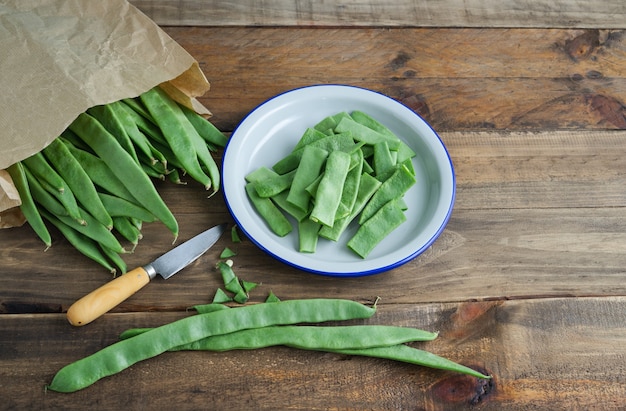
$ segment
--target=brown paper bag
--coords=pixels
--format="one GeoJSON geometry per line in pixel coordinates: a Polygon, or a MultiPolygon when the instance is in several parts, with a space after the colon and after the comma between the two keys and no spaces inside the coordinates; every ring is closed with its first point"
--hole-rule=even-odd
{"type": "MultiPolygon", "coordinates": [[[[0,6],[0,108],[0,170],[43,149],[54,139],[82,112],[93,106],[137,96],[155,86],[164,83],[164,87],[173,98],[202,114],[211,114],[195,98],[204,95],[209,89],[209,84],[195,59],[145,15],[125,0],[4,0],[0,6]]],[[[23,220],[13,208],[19,205],[19,195],[17,199],[7,172],[0,174],[0,228],[22,224],[23,220]]]]}

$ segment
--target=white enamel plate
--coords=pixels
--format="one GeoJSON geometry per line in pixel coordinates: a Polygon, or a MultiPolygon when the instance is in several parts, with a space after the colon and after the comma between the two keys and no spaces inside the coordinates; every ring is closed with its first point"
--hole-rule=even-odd
{"type": "Polygon", "coordinates": [[[455,179],[453,165],[444,144],[430,126],[414,112],[402,104],[384,95],[358,87],[339,85],[317,85],[289,91],[266,101],[249,114],[234,131],[225,149],[223,159],[223,192],[227,205],[237,224],[244,234],[259,247],[280,261],[302,270],[318,274],[341,277],[361,276],[385,272],[408,262],[426,250],[439,237],[450,217],[455,199],[455,179]],[[245,175],[262,166],[270,167],[291,151],[306,129],[328,116],[344,111],[349,113],[355,110],[363,111],[386,126],[409,145],[418,154],[413,159],[417,182],[405,195],[407,220],[374,248],[365,260],[346,247],[346,243],[356,230],[355,222],[336,243],[320,238],[316,253],[308,254],[298,252],[297,226],[294,219],[294,231],[282,238],[272,233],[248,199],[245,190],[245,175]]]}

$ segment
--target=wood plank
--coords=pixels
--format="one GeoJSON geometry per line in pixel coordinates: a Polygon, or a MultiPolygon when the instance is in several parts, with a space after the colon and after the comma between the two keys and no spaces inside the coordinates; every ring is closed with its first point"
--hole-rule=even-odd
{"type": "Polygon", "coordinates": [[[508,27],[625,28],[626,8],[621,0],[599,1],[578,1],[557,0],[513,1],[446,0],[435,2],[403,0],[387,1],[383,0],[317,1],[257,0],[231,1],[215,0],[210,1],[200,0],[132,0],[130,1],[160,25],[193,26],[362,26],[445,27],[508,27]]]}
{"type": "MultiPolygon", "coordinates": [[[[626,284],[623,279],[626,262],[626,221],[623,217],[626,203],[626,166],[622,154],[626,149],[626,136],[623,131],[609,132],[511,133],[507,132],[442,133],[456,167],[457,195],[453,215],[443,234],[425,254],[395,270],[378,276],[341,280],[302,273],[274,260],[248,241],[233,245],[227,236],[183,274],[151,285],[118,307],[115,311],[170,310],[208,302],[221,283],[221,277],[213,268],[219,254],[226,245],[238,251],[235,268],[244,279],[264,284],[254,300],[261,302],[270,289],[288,299],[333,294],[355,299],[380,297],[389,301],[415,303],[557,296],[626,295],[626,284]],[[292,286],[304,278],[308,281],[306,289],[292,286]]],[[[76,299],[108,280],[109,274],[80,255],[56,233],[53,248],[45,252],[28,226],[0,232],[0,271],[11,275],[0,275],[0,312],[63,312],[76,299]]],[[[223,221],[233,222],[221,197],[206,198],[200,185],[176,186],[164,183],[158,187],[181,222],[181,240],[223,221]]],[[[161,224],[147,224],[144,229],[145,238],[134,253],[125,258],[130,266],[144,264],[171,247],[171,234],[161,224]]]]}
{"type": "Polygon", "coordinates": [[[594,30],[404,29],[302,28],[293,33],[285,28],[253,28],[169,27],[166,31],[197,59],[213,87],[201,100],[214,114],[213,120],[220,129],[230,131],[258,104],[289,89],[314,84],[341,83],[373,89],[402,102],[424,117],[438,131],[494,130],[625,129],[626,83],[626,37],[620,32],[594,30]],[[363,56],[367,56],[367,64],[363,64],[363,56]]]}
{"type": "Polygon", "coordinates": [[[167,353],[135,365],[84,390],[71,394],[45,392],[43,388],[61,367],[115,342],[119,332],[130,327],[159,325],[186,316],[181,312],[109,314],[97,322],[82,328],[71,328],[59,314],[0,315],[0,380],[12,383],[0,385],[0,393],[5,409],[121,409],[152,408],[201,409],[210,404],[210,409],[313,409],[321,403],[329,409],[393,409],[460,410],[476,404],[485,410],[568,409],[572,403],[583,409],[595,409],[599,403],[606,410],[618,410],[626,396],[626,382],[621,364],[626,351],[625,297],[548,299],[434,304],[405,304],[381,302],[376,315],[370,320],[357,323],[391,324],[441,331],[438,340],[414,345],[489,373],[495,378],[490,385],[471,377],[389,361],[301,351],[280,347],[259,350],[218,353],[194,352],[167,353]],[[55,344],[41,343],[43,333],[55,344]]]}
{"type": "Polygon", "coordinates": [[[458,192],[455,209],[556,208],[585,208],[624,207],[626,203],[625,176],[626,162],[622,154],[626,149],[626,135],[625,131],[601,132],[554,131],[537,133],[525,132],[479,132],[475,133],[445,132],[439,133],[451,155],[457,179],[458,192]]]}

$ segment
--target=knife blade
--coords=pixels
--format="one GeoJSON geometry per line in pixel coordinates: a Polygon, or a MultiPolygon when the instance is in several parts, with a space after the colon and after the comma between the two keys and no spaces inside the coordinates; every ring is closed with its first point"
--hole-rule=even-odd
{"type": "Polygon", "coordinates": [[[83,297],[70,306],[67,312],[67,319],[73,326],[81,326],[86,325],[107,312],[122,302],[149,283],[158,274],[166,280],[190,264],[211,248],[221,236],[225,230],[227,224],[221,224],[201,233],[166,253],[150,263],[127,272],[83,297]]]}

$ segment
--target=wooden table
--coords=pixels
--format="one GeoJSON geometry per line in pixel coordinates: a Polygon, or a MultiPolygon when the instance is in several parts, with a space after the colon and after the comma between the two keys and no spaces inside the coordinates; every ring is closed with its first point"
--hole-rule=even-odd
{"type": "MultiPolygon", "coordinates": [[[[363,278],[337,279],[300,272],[270,257],[247,240],[234,245],[227,236],[188,269],[166,282],[158,280],[97,321],[80,329],[68,325],[63,312],[79,297],[111,279],[107,273],[79,254],[55,231],[53,247],[46,252],[28,226],[0,231],[0,409],[348,409],[352,410],[425,409],[431,410],[622,409],[626,406],[626,40],[626,8],[622,0],[580,2],[550,1],[432,2],[285,2],[165,2],[133,1],[199,61],[213,88],[201,101],[214,113],[213,123],[229,133],[248,112],[269,97],[295,87],[325,83],[344,83],[373,89],[403,102],[425,118],[441,134],[456,168],[457,194],[453,215],[441,237],[424,254],[391,272],[363,278]],[[378,314],[366,323],[402,325],[441,331],[438,339],[420,347],[493,375],[492,382],[394,362],[283,348],[217,353],[195,352],[165,353],[73,394],[46,392],[44,387],[61,367],[111,344],[125,328],[154,326],[187,316],[186,307],[208,302],[222,281],[213,266],[226,245],[236,250],[235,269],[241,278],[262,284],[251,296],[251,303],[261,302],[271,290],[282,299],[337,297],[368,303],[381,296],[378,314]]],[[[220,195],[208,199],[197,185],[178,186],[162,183],[158,188],[180,222],[182,241],[222,221],[233,222],[220,195]]],[[[127,264],[144,264],[170,248],[171,236],[161,224],[146,225],[143,240],[127,264]]]]}

